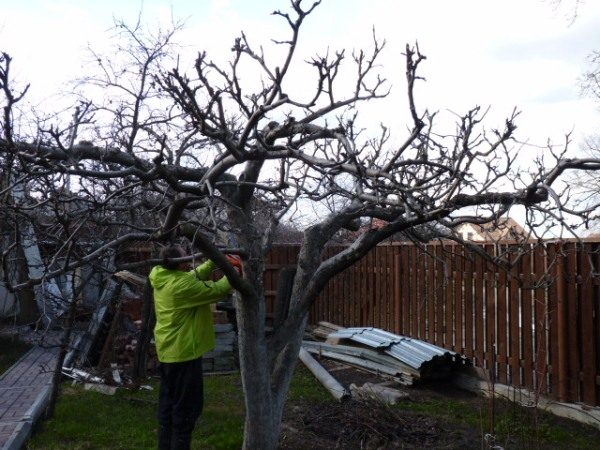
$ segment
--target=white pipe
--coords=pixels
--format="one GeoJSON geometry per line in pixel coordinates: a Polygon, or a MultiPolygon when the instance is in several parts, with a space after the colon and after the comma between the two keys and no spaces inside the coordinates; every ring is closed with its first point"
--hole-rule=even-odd
{"type": "Polygon", "coordinates": [[[341,400],[349,397],[348,391],[332,376],[303,348],[300,348],[299,358],[323,385],[324,387],[328,389],[337,400],[341,400]]]}

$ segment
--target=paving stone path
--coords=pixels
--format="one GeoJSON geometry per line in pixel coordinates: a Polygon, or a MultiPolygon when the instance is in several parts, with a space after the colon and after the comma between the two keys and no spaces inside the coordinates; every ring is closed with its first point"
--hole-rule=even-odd
{"type": "Polygon", "coordinates": [[[29,436],[33,425],[39,418],[45,409],[52,389],[52,372],[55,366],[58,353],[58,348],[46,348],[35,346],[0,377],[0,450],[16,450],[20,449],[29,436]]]}

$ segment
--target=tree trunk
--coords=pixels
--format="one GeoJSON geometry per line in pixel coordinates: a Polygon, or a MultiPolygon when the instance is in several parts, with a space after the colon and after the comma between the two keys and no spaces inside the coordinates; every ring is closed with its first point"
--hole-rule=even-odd
{"type": "Polygon", "coordinates": [[[260,302],[239,302],[237,309],[237,317],[239,329],[239,353],[243,386],[245,395],[246,411],[244,442],[243,448],[248,450],[253,449],[275,450],[278,445],[283,409],[296,364],[303,334],[303,325],[292,332],[289,340],[278,356],[271,370],[269,349],[270,345],[264,336],[264,301],[260,302]]]}
{"type": "Polygon", "coordinates": [[[272,376],[273,404],[274,420],[279,430],[281,423],[286,399],[298,360],[299,352],[301,347],[304,330],[308,316],[306,315],[300,326],[293,330],[287,344],[277,356],[272,372],[272,376]]]}
{"type": "Polygon", "coordinates": [[[73,298],[69,306],[66,327],[60,343],[59,353],[57,359],[52,378],[52,389],[44,417],[47,420],[53,417],[60,386],[60,380],[62,376],[62,369],[65,358],[69,349],[75,319],[76,303],[77,294],[73,298]]]}
{"type": "Polygon", "coordinates": [[[246,417],[243,449],[275,450],[277,446],[279,431],[279,423],[275,423],[270,382],[270,375],[268,365],[268,355],[264,330],[264,300],[242,299],[237,306],[237,317],[239,332],[239,355],[243,386],[245,394],[246,417]]]}
{"type": "Polygon", "coordinates": [[[280,327],[287,317],[288,315],[294,280],[297,270],[294,266],[293,268],[284,268],[280,271],[278,279],[278,286],[275,305],[275,310],[273,328],[276,329],[280,327]]]}

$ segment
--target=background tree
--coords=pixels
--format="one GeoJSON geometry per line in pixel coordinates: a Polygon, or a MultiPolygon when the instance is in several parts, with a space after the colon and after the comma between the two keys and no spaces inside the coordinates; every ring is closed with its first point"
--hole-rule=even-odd
{"type": "MultiPolygon", "coordinates": [[[[162,242],[186,236],[197,251],[217,262],[240,294],[237,303],[241,373],[246,400],[245,448],[276,449],[284,403],[297,359],[309,310],[329,280],[364,256],[373,246],[400,231],[416,239],[450,238],[461,241],[451,230],[462,222],[485,223],[500,218],[516,205],[526,208],[531,222],[564,221],[569,212],[562,199],[567,193],[553,190],[558,179],[569,169],[591,171],[600,169],[600,159],[566,159],[564,151],[549,150],[528,168],[515,167],[514,137],[517,111],[498,129],[486,130],[481,124],[486,114],[477,106],[458,118],[452,135],[436,133],[437,115],[417,106],[414,84],[421,80],[417,70],[426,58],[417,47],[405,47],[408,110],[411,123],[402,143],[393,144],[388,128],[382,127],[377,138],[360,132],[358,111],[362,103],[387,96],[388,84],[378,72],[378,61],[385,44],[374,36],[369,50],[329,51],[305,61],[297,60],[296,52],[302,24],[318,5],[293,0],[288,11],[274,13],[289,26],[289,38],[275,41],[283,57],[273,59],[243,34],[234,41],[228,65],[216,64],[202,51],[189,74],[168,57],[172,32],[151,34],[139,27],[121,26],[125,60],[96,57],[100,75],[87,79],[102,95],[83,99],[77,118],[67,126],[38,127],[35,135],[13,135],[13,92],[4,78],[5,114],[0,150],[4,159],[13,161],[16,183],[26,186],[32,200],[9,213],[43,209],[42,193],[46,188],[61,193],[61,203],[82,205],[68,231],[63,227],[60,241],[77,242],[81,227],[88,226],[102,239],[86,246],[56,269],[51,265],[67,251],[61,246],[52,251],[46,263],[46,276],[62,274],[116,250],[123,242],[138,240],[162,242]],[[268,337],[265,328],[266,303],[262,277],[277,227],[296,210],[322,201],[336,206],[330,214],[316,217],[304,232],[287,315],[268,337]],[[323,250],[341,230],[355,226],[358,220],[380,219],[382,225],[354,235],[351,243],[335,256],[323,259],[323,250]],[[223,256],[233,247],[243,255],[246,270],[242,278],[223,256]],[[293,75],[304,72],[306,64],[313,74],[313,86],[293,75]],[[69,177],[72,193],[58,188],[65,177],[69,177]],[[78,135],[89,137],[89,141],[76,143],[75,123],[78,135]]],[[[14,288],[40,283],[35,278],[14,288]]]]}
{"type": "MultiPolygon", "coordinates": [[[[598,194],[600,190],[600,181],[596,173],[579,173],[569,178],[569,182],[575,189],[577,196],[572,200],[572,204],[576,205],[580,210],[585,210],[589,213],[586,215],[585,228],[589,228],[593,233],[598,231],[599,218],[597,211],[600,204],[600,198],[598,194]]],[[[583,74],[580,80],[581,90],[582,95],[588,96],[595,100],[600,102],[600,52],[597,51],[588,56],[588,68],[583,74]]],[[[593,134],[586,137],[580,145],[580,152],[584,155],[590,158],[597,158],[600,154],[600,134],[593,134]]]]}

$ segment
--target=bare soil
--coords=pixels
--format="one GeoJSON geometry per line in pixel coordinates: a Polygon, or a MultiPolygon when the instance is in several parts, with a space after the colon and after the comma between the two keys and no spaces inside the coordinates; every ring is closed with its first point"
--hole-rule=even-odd
{"type": "MultiPolygon", "coordinates": [[[[391,407],[375,400],[357,400],[351,399],[340,403],[328,402],[318,403],[303,401],[297,401],[289,405],[284,414],[280,444],[280,448],[288,450],[373,449],[481,449],[481,431],[451,424],[441,419],[419,414],[397,407],[391,407]]],[[[360,387],[366,382],[381,383],[386,381],[375,375],[324,359],[320,361],[340,383],[347,387],[353,383],[360,387]]],[[[477,396],[464,391],[455,392],[456,388],[446,389],[441,385],[422,388],[393,386],[410,394],[406,401],[424,401],[445,395],[444,390],[453,395],[471,399],[477,396]]]]}
{"type": "MultiPolygon", "coordinates": [[[[319,450],[341,449],[345,450],[442,449],[471,449],[494,448],[494,442],[484,442],[488,421],[481,418],[484,412],[489,412],[490,400],[459,388],[450,381],[437,382],[404,387],[397,384],[391,386],[408,394],[407,398],[392,407],[375,400],[350,400],[340,403],[331,401],[319,402],[299,401],[289,402],[284,412],[280,448],[288,450],[304,449],[319,450]],[[433,409],[425,411],[421,408],[410,408],[414,406],[426,405],[433,409]],[[455,409],[446,410],[450,405],[459,406],[455,409]],[[462,414],[471,416],[470,422],[464,418],[462,414]]],[[[496,399],[494,403],[494,412],[497,422],[502,417],[512,417],[506,430],[499,448],[512,449],[576,449],[598,448],[595,443],[600,442],[600,431],[573,421],[546,414],[541,430],[551,426],[559,433],[572,437],[560,442],[548,443],[530,428],[522,427],[530,418],[513,403],[496,399]],[[575,436],[587,436],[587,442],[576,441],[575,436]]],[[[320,359],[321,364],[343,385],[348,387],[353,383],[361,387],[365,382],[382,383],[386,381],[378,376],[325,359],[320,359]]]]}
{"type": "Polygon", "coordinates": [[[314,450],[347,449],[473,449],[481,448],[481,438],[478,431],[445,423],[441,420],[395,408],[388,408],[375,402],[350,400],[342,404],[296,404],[288,411],[285,417],[280,445],[280,449],[310,449],[314,450]]]}

